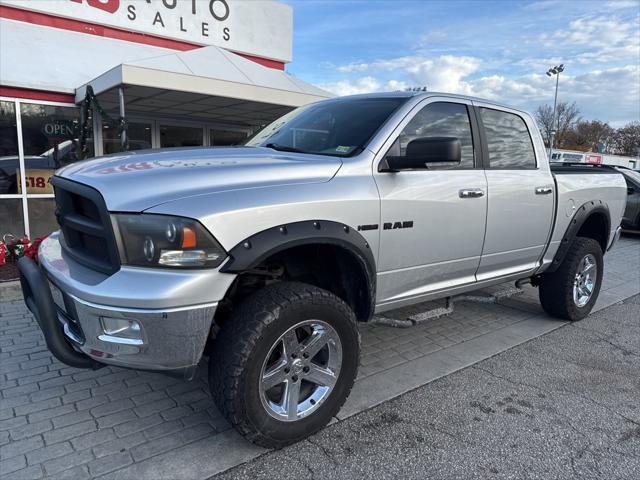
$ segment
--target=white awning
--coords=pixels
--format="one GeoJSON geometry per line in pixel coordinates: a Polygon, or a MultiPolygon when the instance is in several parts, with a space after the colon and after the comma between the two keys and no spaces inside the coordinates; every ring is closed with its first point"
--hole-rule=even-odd
{"type": "Polygon", "coordinates": [[[163,48],[9,20],[0,19],[0,85],[76,94],[76,102],[82,101],[85,95],[86,85],[91,85],[105,107],[115,107],[117,86],[125,86],[127,112],[147,112],[151,114],[195,116],[207,119],[231,119],[238,123],[255,125],[274,118],[295,107],[326,98],[331,94],[279,70],[269,68],[215,46],[211,46],[183,52],[177,52],[163,48]]]}
{"type": "Polygon", "coordinates": [[[170,91],[212,96],[291,107],[295,107],[330,97],[331,94],[312,85],[295,78],[282,71],[266,67],[215,46],[210,46],[184,52],[178,52],[124,62],[92,80],[76,90],[76,102],[81,102],[85,95],[86,85],[91,85],[96,95],[121,85],[143,87],[170,91]]]}

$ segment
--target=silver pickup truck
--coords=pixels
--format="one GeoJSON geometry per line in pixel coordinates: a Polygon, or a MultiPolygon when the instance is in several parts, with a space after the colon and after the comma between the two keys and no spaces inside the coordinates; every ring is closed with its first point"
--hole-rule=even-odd
{"type": "Polygon", "coordinates": [[[509,281],[530,282],[539,289],[542,306],[552,316],[575,321],[588,315],[597,298],[603,275],[603,256],[617,239],[626,196],[625,179],[611,168],[570,165],[550,168],[539,131],[529,113],[489,101],[446,94],[405,92],[336,98],[299,108],[270,124],[240,147],[172,149],[118,154],[71,165],[57,171],[53,180],[60,231],[51,234],[39,247],[39,265],[26,258],[19,262],[24,299],[42,328],[49,349],[62,362],[80,368],[99,368],[106,364],[192,376],[203,355],[208,357],[211,394],[223,414],[248,440],[276,448],[297,441],[321,428],[338,412],[352,388],[359,363],[358,322],[367,322],[377,313],[509,281]]]}

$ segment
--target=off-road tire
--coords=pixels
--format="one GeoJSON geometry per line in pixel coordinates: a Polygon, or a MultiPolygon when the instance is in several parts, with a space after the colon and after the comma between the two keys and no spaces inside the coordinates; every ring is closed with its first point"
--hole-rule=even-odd
{"type": "Polygon", "coordinates": [[[539,297],[543,309],[552,316],[566,320],[575,321],[585,318],[591,311],[598,297],[603,277],[603,253],[599,243],[594,239],[582,237],[576,237],[563,261],[555,272],[542,275],[539,287],[539,297]],[[579,307],[573,300],[573,285],[575,276],[581,261],[587,254],[591,254],[596,258],[597,272],[594,290],[589,300],[583,307],[579,307]]]}
{"type": "Polygon", "coordinates": [[[215,341],[209,361],[209,383],[213,399],[223,415],[241,435],[253,443],[269,448],[280,448],[309,436],[323,427],[335,416],[344,403],[350,392],[356,377],[359,360],[360,338],[354,313],[345,302],[330,292],[308,284],[293,282],[282,282],[269,285],[251,295],[224,324],[215,341]],[[329,396],[319,408],[308,416],[293,422],[280,421],[270,416],[261,402],[258,386],[263,363],[271,347],[284,332],[296,323],[310,319],[318,319],[327,323],[336,330],[342,345],[342,364],[338,378],[329,396]]]}

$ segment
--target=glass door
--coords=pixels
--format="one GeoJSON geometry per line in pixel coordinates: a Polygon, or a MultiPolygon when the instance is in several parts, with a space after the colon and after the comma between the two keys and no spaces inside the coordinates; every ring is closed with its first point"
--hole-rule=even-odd
{"type": "MultiPolygon", "coordinates": [[[[20,101],[21,132],[24,158],[25,178],[24,187],[27,199],[27,214],[28,222],[26,226],[32,239],[46,235],[59,228],[54,214],[55,206],[51,181],[54,171],[62,167],[81,160],[83,155],[80,143],[80,113],[78,107],[54,104],[45,104],[20,101]]],[[[93,139],[88,137],[89,157],[93,156],[93,139]]],[[[22,193],[22,184],[18,183],[18,193],[22,193]]]]}
{"type": "Polygon", "coordinates": [[[243,131],[239,131],[229,130],[218,128],[211,128],[209,132],[210,132],[210,146],[229,146],[242,144],[247,138],[249,132],[243,131]]]}
{"type": "MultiPolygon", "coordinates": [[[[129,151],[148,149],[152,148],[153,143],[152,139],[153,135],[153,122],[135,121],[130,121],[127,126],[128,146],[129,151]]],[[[103,125],[102,129],[103,145],[103,154],[115,153],[122,151],[121,141],[120,136],[116,129],[112,128],[108,125],[103,125]]]]}
{"type": "Polygon", "coordinates": [[[204,128],[200,126],[172,125],[165,125],[161,124],[159,128],[160,138],[160,148],[173,147],[204,146],[204,128]]]}

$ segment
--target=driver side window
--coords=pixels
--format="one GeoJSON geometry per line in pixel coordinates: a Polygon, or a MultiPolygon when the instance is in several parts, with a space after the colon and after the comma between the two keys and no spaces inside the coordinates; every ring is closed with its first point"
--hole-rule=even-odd
{"type": "Polygon", "coordinates": [[[433,137],[453,137],[458,138],[461,144],[461,161],[459,165],[453,168],[462,169],[469,169],[474,168],[474,149],[471,128],[467,106],[463,104],[444,102],[437,102],[429,104],[416,114],[414,118],[408,123],[400,134],[392,149],[394,155],[404,156],[409,142],[418,138],[433,137]]]}

